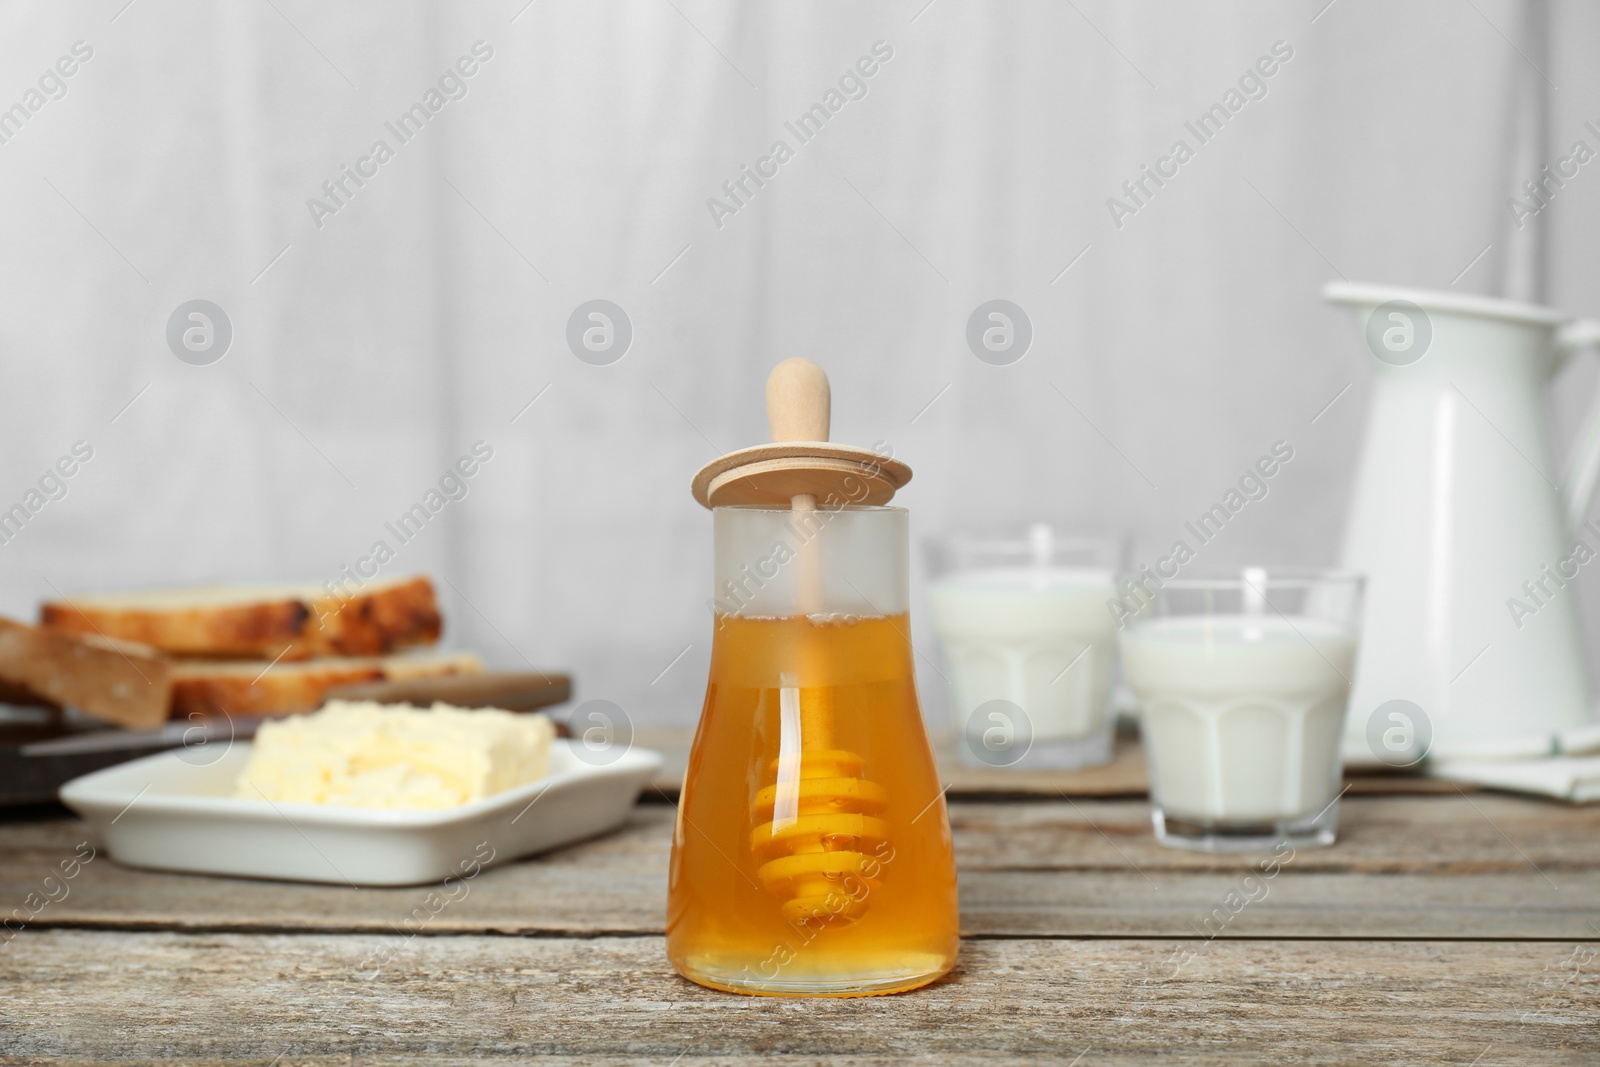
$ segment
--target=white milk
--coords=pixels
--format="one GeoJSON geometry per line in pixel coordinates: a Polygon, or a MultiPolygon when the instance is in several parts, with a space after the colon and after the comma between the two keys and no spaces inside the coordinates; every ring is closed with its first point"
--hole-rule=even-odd
{"type": "Polygon", "coordinates": [[[1121,636],[1124,671],[1141,705],[1141,730],[1151,765],[1153,797],[1166,814],[1193,820],[1276,821],[1315,815],[1337,796],[1340,776],[1339,745],[1356,655],[1356,640],[1349,631],[1330,622],[1308,617],[1206,616],[1168,616],[1130,625],[1121,636]]]}
{"type": "Polygon", "coordinates": [[[931,590],[933,616],[950,671],[954,715],[960,730],[973,710],[989,700],[1004,699],[1021,707],[1030,720],[1034,744],[1090,738],[1105,733],[1109,725],[1109,693],[1115,644],[1115,624],[1106,604],[1114,595],[1110,571],[1061,568],[998,568],[958,572],[935,583],[931,590]]]}

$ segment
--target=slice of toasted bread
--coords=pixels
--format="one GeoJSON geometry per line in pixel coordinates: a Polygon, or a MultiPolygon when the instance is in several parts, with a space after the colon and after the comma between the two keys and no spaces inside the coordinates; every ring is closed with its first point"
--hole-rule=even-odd
{"type": "Polygon", "coordinates": [[[71,635],[0,618],[0,688],[8,700],[59,706],[70,705],[97,718],[128,727],[158,726],[167,719],[173,686],[167,661],[154,649],[129,642],[116,641],[94,635],[71,635]]]}
{"type": "Polygon", "coordinates": [[[483,672],[483,661],[473,653],[450,654],[352,658],[329,658],[269,665],[258,661],[181,660],[172,662],[172,716],[254,715],[309,711],[320,706],[327,691],[340,686],[373,681],[406,680],[483,672]]]}
{"type": "Polygon", "coordinates": [[[42,604],[40,614],[41,624],[58,631],[132,640],[175,655],[241,659],[254,657],[292,661],[319,656],[377,656],[408,646],[436,643],[441,632],[441,621],[432,584],[425,576],[370,583],[348,596],[308,585],[253,587],[221,585],[74,597],[42,604]]]}

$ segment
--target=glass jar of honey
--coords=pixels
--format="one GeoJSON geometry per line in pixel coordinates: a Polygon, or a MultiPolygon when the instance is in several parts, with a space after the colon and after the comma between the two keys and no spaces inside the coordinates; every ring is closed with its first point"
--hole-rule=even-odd
{"type": "Polygon", "coordinates": [[[899,992],[927,984],[953,967],[959,944],[956,874],[943,795],[917,699],[908,616],[909,516],[903,508],[850,504],[807,493],[787,506],[715,506],[714,632],[709,684],[680,799],[671,860],[667,931],[668,956],[680,974],[711,988],[750,994],[851,996],[899,992]]]}

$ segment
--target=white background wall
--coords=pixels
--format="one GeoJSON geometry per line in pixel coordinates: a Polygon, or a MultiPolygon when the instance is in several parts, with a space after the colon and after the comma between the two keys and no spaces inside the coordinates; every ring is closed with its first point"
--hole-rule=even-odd
{"type": "MultiPolygon", "coordinates": [[[[1214,562],[1335,559],[1371,375],[1356,329],[1316,294],[1335,276],[1544,300],[1577,313],[1600,314],[1600,163],[1591,165],[1524,231],[1512,227],[1506,196],[1600,121],[1600,6],[1511,0],[1300,3],[979,3],[974,0],[745,5],[697,0],[375,3],[13,0],[0,9],[0,107],[17,100],[78,39],[95,54],[0,152],[0,497],[9,505],[76,439],[91,442],[95,457],[0,555],[0,612],[26,618],[52,592],[206,580],[324,580],[357,557],[477,439],[493,444],[495,459],[388,569],[440,577],[450,644],[481,649],[495,665],[571,668],[582,696],[614,699],[641,721],[693,720],[709,654],[710,517],[689,498],[689,476],[716,453],[764,439],[761,382],[778,359],[808,355],[833,376],[836,440],[889,441],[917,475],[902,497],[921,536],[966,523],[1044,518],[1133,534],[1136,558],[1157,554],[1277,439],[1291,442],[1296,458],[1207,551],[1214,562]],[[744,209],[717,228],[704,202],[824,92],[880,39],[894,58],[744,209]],[[1134,217],[1114,226],[1105,203],[1280,40],[1293,60],[1134,217]],[[426,128],[319,229],[305,202],[376,139],[479,39],[495,54],[426,128]],[[994,296],[1020,303],[1035,324],[1033,349],[1011,367],[981,364],[963,340],[969,312],[994,296]],[[223,306],[236,333],[225,359],[201,368],[174,359],[163,338],[173,308],[198,296],[223,306]],[[591,367],[566,349],[567,316],[592,297],[625,307],[636,337],[620,363],[591,367]]],[[[1569,436],[1597,374],[1585,364],[1557,383],[1553,436],[1569,436]]],[[[1580,582],[1593,649],[1600,650],[1600,599],[1588,574],[1580,582]]],[[[921,678],[930,713],[943,709],[942,681],[921,678]]],[[[918,589],[917,641],[933,646],[918,589]]]]}

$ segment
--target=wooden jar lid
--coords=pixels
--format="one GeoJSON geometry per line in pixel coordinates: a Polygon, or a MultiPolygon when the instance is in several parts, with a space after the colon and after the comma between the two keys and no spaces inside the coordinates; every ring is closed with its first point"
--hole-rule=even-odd
{"type": "Polygon", "coordinates": [[[793,357],[774,368],[767,382],[767,409],[773,442],[731,452],[709,463],[695,475],[691,488],[696,501],[709,508],[734,505],[789,507],[796,496],[810,496],[818,508],[886,504],[913,476],[908,465],[863,448],[828,442],[832,403],[829,385],[823,368],[808,360],[793,357]]]}

